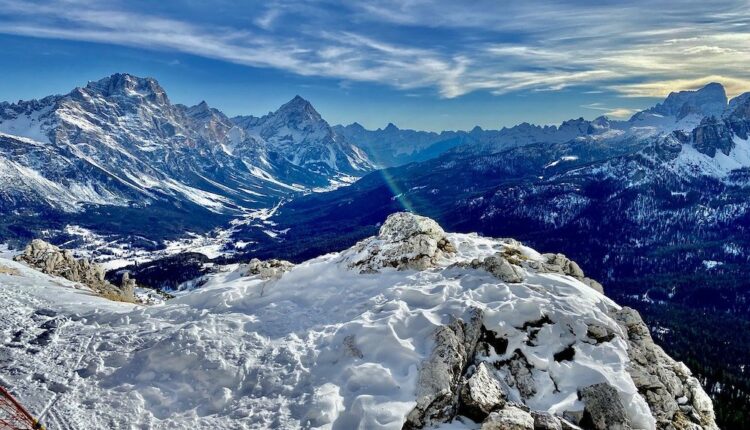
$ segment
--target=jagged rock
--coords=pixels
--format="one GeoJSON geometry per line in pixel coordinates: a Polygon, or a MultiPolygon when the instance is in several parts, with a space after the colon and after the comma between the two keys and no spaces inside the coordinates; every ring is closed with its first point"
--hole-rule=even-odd
{"type": "Polygon", "coordinates": [[[134,301],[133,290],[129,282],[124,288],[119,288],[106,281],[104,277],[105,273],[104,269],[100,266],[91,262],[87,259],[76,260],[70,251],[61,249],[40,239],[34,239],[25,249],[23,253],[16,256],[14,260],[28,265],[50,275],[57,276],[86,285],[97,293],[108,298],[127,301],[134,301]]]}
{"type": "Polygon", "coordinates": [[[624,307],[611,312],[611,316],[625,329],[630,361],[628,370],[634,383],[648,404],[659,430],[690,429],[694,423],[706,430],[719,429],[716,425],[712,402],[688,368],[682,363],[676,362],[665,353],[662,348],[653,342],[649,330],[637,312],[630,308],[624,307]]]}
{"type": "Polygon", "coordinates": [[[564,418],[559,418],[559,421],[561,425],[561,429],[564,430],[582,430],[578,425],[574,424],[568,420],[564,418]]]}
{"type": "Polygon", "coordinates": [[[542,255],[546,260],[546,271],[562,273],[580,279],[584,279],[584,273],[577,263],[569,259],[565,255],[558,253],[557,254],[550,253],[542,255]]]}
{"type": "Polygon", "coordinates": [[[611,328],[604,324],[597,322],[590,322],[588,325],[587,336],[592,339],[597,343],[600,343],[610,341],[617,335],[611,328]]]}
{"type": "Polygon", "coordinates": [[[526,358],[520,350],[517,350],[508,364],[509,372],[506,378],[506,382],[512,387],[515,387],[519,392],[523,400],[529,399],[535,395],[537,391],[532,372],[531,371],[532,367],[526,358]]]}
{"type": "Polygon", "coordinates": [[[603,294],[604,290],[603,286],[596,280],[586,277],[583,271],[577,263],[571,260],[564,255],[559,253],[542,254],[543,261],[529,261],[528,266],[542,273],[555,273],[562,274],[574,277],[593,289],[603,294]]]}
{"type": "Polygon", "coordinates": [[[624,406],[616,389],[610,385],[605,383],[600,383],[585,387],[579,390],[579,398],[585,403],[584,416],[583,421],[587,423],[593,430],[631,430],[631,425],[624,406]]]}
{"type": "Polygon", "coordinates": [[[292,268],[294,264],[288,261],[275,259],[265,260],[261,260],[254,258],[240,270],[244,270],[243,276],[249,276],[258,275],[264,279],[274,279],[279,277],[292,268]]]}
{"type": "Polygon", "coordinates": [[[522,273],[520,267],[512,265],[502,254],[498,253],[488,257],[482,262],[482,267],[496,277],[507,283],[519,283],[523,281],[522,273]]]}
{"type": "Polygon", "coordinates": [[[462,414],[476,421],[481,421],[491,412],[504,406],[505,402],[506,396],[497,380],[491,373],[483,361],[477,366],[473,375],[465,382],[460,391],[461,409],[462,414]]]}
{"type": "Polygon", "coordinates": [[[580,425],[583,418],[584,412],[583,410],[577,410],[573,411],[567,410],[563,414],[563,419],[561,422],[565,427],[565,422],[572,424],[576,426],[580,425]]]}
{"type": "Polygon", "coordinates": [[[129,296],[133,296],[135,291],[136,285],[136,280],[130,277],[129,272],[125,272],[122,277],[120,289],[122,290],[125,295],[129,296]]]}
{"type": "Polygon", "coordinates": [[[530,413],[513,406],[509,406],[496,412],[492,412],[482,424],[481,430],[534,430],[534,419],[530,413]]]}
{"type": "Polygon", "coordinates": [[[483,312],[476,308],[471,310],[466,321],[459,319],[454,319],[449,324],[439,327],[435,332],[434,336],[435,346],[429,358],[420,368],[417,386],[417,404],[408,415],[403,429],[422,428],[430,424],[448,421],[456,414],[459,383],[466,367],[474,353],[481,331],[483,316],[483,312]]]}
{"type": "Polygon", "coordinates": [[[562,425],[559,419],[551,414],[547,412],[539,411],[532,411],[531,414],[534,420],[534,430],[562,430],[562,425]]]}
{"type": "Polygon", "coordinates": [[[586,277],[587,278],[583,278],[582,282],[599,293],[604,294],[604,289],[601,283],[593,279],[586,277]]]}
{"type": "Polygon", "coordinates": [[[378,235],[360,242],[343,255],[349,267],[358,269],[364,273],[374,273],[385,267],[393,267],[399,270],[424,270],[434,266],[442,256],[455,252],[455,248],[447,238],[442,228],[434,221],[428,218],[405,212],[391,214],[381,227],[378,235]]]}
{"type": "Polygon", "coordinates": [[[704,118],[699,125],[693,131],[694,146],[696,150],[711,157],[715,157],[717,151],[721,151],[724,155],[729,155],[735,146],[732,130],[725,122],[712,117],[713,118],[704,118]]]}

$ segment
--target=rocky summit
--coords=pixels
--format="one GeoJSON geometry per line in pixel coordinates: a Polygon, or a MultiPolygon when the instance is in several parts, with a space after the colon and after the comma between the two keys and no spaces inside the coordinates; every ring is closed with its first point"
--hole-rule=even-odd
{"type": "Polygon", "coordinates": [[[159,428],[353,428],[408,429],[437,428],[492,429],[678,430],[717,429],[712,402],[690,370],[657,347],[637,311],[614,303],[576,263],[561,254],[541,254],[515,240],[446,232],[432,219],[404,212],[390,215],[376,234],[348,249],[295,264],[278,259],[216,266],[202,276],[201,287],[187,290],[160,306],[137,306],[109,301],[76,288],[67,279],[101,282],[100,272],[43,242],[34,241],[16,261],[0,260],[12,272],[0,273],[2,334],[11,341],[0,346],[0,353],[15,363],[13,368],[0,368],[0,377],[13,386],[27,406],[37,411],[46,403],[48,390],[66,391],[66,419],[77,429],[131,426],[159,428]],[[83,355],[79,366],[73,358],[81,350],[97,352],[83,355]]]}

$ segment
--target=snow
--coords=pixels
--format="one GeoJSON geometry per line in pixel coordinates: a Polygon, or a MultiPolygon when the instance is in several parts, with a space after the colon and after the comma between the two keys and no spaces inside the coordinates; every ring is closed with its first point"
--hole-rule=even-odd
{"type": "Polygon", "coordinates": [[[744,140],[735,136],[734,140],[735,146],[728,155],[718,150],[713,158],[700,152],[691,145],[683,145],[680,153],[677,158],[670,163],[669,167],[676,171],[691,174],[699,173],[708,176],[720,178],[724,178],[733,170],[750,167],[750,140],[744,140]]]}
{"type": "MultiPolygon", "coordinates": [[[[110,302],[73,287],[69,282],[48,277],[9,260],[0,260],[0,264],[18,269],[22,275],[0,275],[0,335],[4,339],[0,351],[14,366],[0,368],[0,378],[13,388],[22,402],[37,414],[61,383],[67,390],[52,412],[52,421],[62,416],[75,428],[342,428],[400,429],[406,415],[414,405],[418,368],[432,349],[431,333],[452,316],[461,317],[473,307],[485,309],[485,326],[509,338],[509,352],[519,347],[535,367],[538,392],[528,403],[534,408],[556,412],[583,408],[575,394],[579,386],[606,381],[617,388],[635,425],[654,429],[648,410],[628,374],[626,345],[620,338],[597,345],[586,343],[587,322],[597,321],[620,333],[619,327],[606,313],[615,303],[571,277],[526,271],[523,284],[506,284],[482,270],[457,268],[452,263],[486,257],[509,245],[504,241],[463,234],[447,235],[459,251],[441,260],[438,267],[424,271],[398,271],[389,268],[378,274],[362,274],[347,267],[343,253],[333,253],[299,264],[276,281],[243,276],[237,265],[218,268],[201,288],[190,290],[160,306],[142,306],[110,302]],[[31,342],[49,319],[34,312],[49,308],[63,323],[48,346],[33,346],[31,342]],[[553,322],[540,330],[537,342],[526,343],[525,322],[539,319],[544,314],[553,322]],[[576,350],[574,361],[556,362],[551,356],[572,344],[576,350]],[[17,331],[23,332],[17,348],[6,346],[17,331]],[[80,370],[70,367],[83,355],[80,370]],[[91,346],[83,351],[84,342],[90,338],[91,346]]],[[[539,259],[539,254],[523,246],[524,258],[539,259]]],[[[473,428],[455,422],[451,428],[473,428]]]]}
{"type": "Polygon", "coordinates": [[[54,105],[49,105],[42,109],[33,111],[28,114],[20,114],[14,118],[0,119],[0,133],[27,138],[37,142],[46,143],[50,142],[44,122],[42,118],[48,115],[54,105]]]}
{"type": "Polygon", "coordinates": [[[553,167],[557,165],[561,162],[568,161],[573,161],[578,160],[579,156],[562,156],[561,158],[552,162],[551,162],[544,166],[544,168],[546,168],[553,167]]]}
{"type": "Polygon", "coordinates": [[[710,270],[711,269],[715,268],[724,264],[725,263],[713,260],[703,260],[702,263],[706,269],[710,270]]]}

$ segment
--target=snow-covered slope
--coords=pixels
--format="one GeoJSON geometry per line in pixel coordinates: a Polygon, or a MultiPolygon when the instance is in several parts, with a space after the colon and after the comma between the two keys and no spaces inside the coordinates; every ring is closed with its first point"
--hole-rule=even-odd
{"type": "Polygon", "coordinates": [[[333,130],[308,101],[298,96],[282,106],[278,110],[260,118],[249,116],[236,117],[232,120],[247,134],[265,142],[268,151],[277,153],[293,164],[326,176],[347,175],[359,175],[372,169],[372,165],[362,150],[348,142],[340,135],[333,130]]]}
{"type": "MultiPolygon", "coordinates": [[[[0,103],[0,186],[0,212],[38,214],[43,220],[51,217],[41,213],[52,211],[61,219],[71,218],[70,213],[89,215],[101,206],[137,207],[158,218],[168,212],[189,228],[206,226],[192,221],[222,214],[221,220],[252,210],[272,207],[282,199],[300,193],[335,187],[352,180],[372,168],[360,150],[333,133],[309,103],[298,97],[283,106],[277,113],[260,119],[258,129],[247,130],[237,125],[224,114],[203,102],[191,107],[171,103],[166,93],[156,80],[125,74],[115,74],[60,96],[52,96],[39,100],[0,103]],[[193,218],[173,213],[182,211],[196,213],[193,218]]],[[[88,226],[95,229],[108,218],[93,214],[88,226]]]]}
{"type": "Polygon", "coordinates": [[[398,429],[429,424],[459,428],[480,428],[456,400],[459,387],[483,368],[505,397],[489,409],[500,412],[524,408],[574,420],[582,414],[597,419],[605,412],[604,425],[626,424],[632,428],[664,428],[667,423],[696,420],[694,428],[715,428],[710,401],[685,366],[669,360],[658,347],[648,345],[637,316],[606,298],[575,264],[560,255],[542,255],[514,241],[485,238],[472,234],[447,234],[432,220],[403,213],[392,215],[376,235],[348,250],[315,258],[286,270],[257,270],[257,266],[226,266],[215,272],[201,288],[184,293],[162,306],[146,307],[109,302],[9,260],[0,260],[0,336],[4,337],[0,350],[6,364],[0,368],[0,381],[11,388],[28,408],[38,414],[56,393],[60,396],[47,421],[50,428],[126,428],[261,428],[398,429]],[[610,395],[605,410],[586,394],[601,388],[610,395]],[[633,352],[650,351],[635,364],[633,352]],[[659,389],[660,402],[644,394],[659,389]]]}

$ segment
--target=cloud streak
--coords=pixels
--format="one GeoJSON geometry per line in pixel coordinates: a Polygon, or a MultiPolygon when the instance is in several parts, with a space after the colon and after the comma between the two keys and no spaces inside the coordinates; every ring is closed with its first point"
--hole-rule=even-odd
{"type": "MultiPolygon", "coordinates": [[[[322,0],[291,5],[284,1],[268,2],[245,20],[230,19],[238,11],[230,11],[220,27],[201,14],[181,15],[176,12],[147,12],[124,3],[115,6],[82,0],[32,3],[13,0],[0,0],[0,33],[32,37],[86,41],[195,55],[249,66],[284,70],[298,75],[383,84],[407,91],[432,87],[439,96],[451,99],[477,90],[500,94],[518,91],[553,91],[583,85],[587,91],[611,91],[627,97],[660,97],[671,91],[693,88],[711,81],[723,82],[731,96],[750,89],[750,69],[744,66],[750,61],[750,8],[747,1],[726,0],[701,4],[667,1],[658,3],[634,1],[625,6],[611,2],[471,2],[413,0],[408,2],[385,0],[338,5],[322,0]]],[[[625,115],[624,111],[610,110],[610,115],[625,115]]]]}

